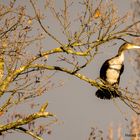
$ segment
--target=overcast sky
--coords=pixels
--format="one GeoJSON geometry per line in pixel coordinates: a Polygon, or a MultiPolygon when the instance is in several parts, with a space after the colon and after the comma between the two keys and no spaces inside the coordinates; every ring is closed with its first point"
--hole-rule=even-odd
{"type": "MultiPolygon", "coordinates": [[[[87,140],[91,129],[91,127],[97,127],[105,131],[107,130],[110,124],[112,124],[116,133],[117,133],[116,129],[120,124],[125,127],[128,123],[125,119],[124,113],[120,113],[119,108],[124,112],[129,120],[134,113],[125,105],[118,99],[116,101],[119,107],[116,106],[113,101],[106,101],[98,99],[95,95],[96,88],[91,86],[83,81],[63,73],[59,73],[55,77],[65,82],[64,86],[51,90],[46,96],[47,100],[49,101],[49,105],[48,110],[56,114],[59,120],[59,124],[53,125],[52,130],[52,134],[43,139],[46,140],[87,140]]],[[[90,64],[83,72],[87,75],[94,79],[98,77],[100,68],[103,62],[107,59],[113,56],[117,53],[117,48],[105,48],[106,51],[100,50],[102,53],[97,56],[95,62],[90,64]]],[[[130,81],[134,79],[135,80],[136,75],[133,74],[133,69],[131,65],[129,65],[129,53],[126,53],[125,66],[125,70],[123,75],[121,78],[121,87],[125,87],[130,84],[130,81]]],[[[123,14],[130,9],[130,4],[131,0],[114,0],[117,5],[119,10],[119,14],[123,14]]],[[[11,138],[9,134],[6,138],[6,140],[21,140],[30,139],[32,138],[23,134],[15,134],[11,138]]],[[[124,128],[123,136],[128,131],[124,128]]],[[[62,4],[62,0],[58,0],[60,5],[62,4]]],[[[119,45],[121,43],[121,42],[117,44],[119,45]]]]}

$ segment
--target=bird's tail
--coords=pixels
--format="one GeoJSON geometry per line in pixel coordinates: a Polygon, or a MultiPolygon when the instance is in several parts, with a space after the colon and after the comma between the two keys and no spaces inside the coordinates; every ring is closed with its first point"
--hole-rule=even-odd
{"type": "Polygon", "coordinates": [[[114,98],[119,97],[120,92],[115,90],[102,89],[98,89],[96,92],[96,96],[101,99],[109,99],[107,100],[114,98]]]}

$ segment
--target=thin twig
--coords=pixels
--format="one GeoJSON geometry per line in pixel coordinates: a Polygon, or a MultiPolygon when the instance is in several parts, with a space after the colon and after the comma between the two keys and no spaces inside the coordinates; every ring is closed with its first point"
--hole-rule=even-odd
{"type": "Polygon", "coordinates": [[[16,127],[15,130],[19,130],[27,134],[32,136],[34,138],[38,140],[43,140],[43,138],[42,138],[39,136],[38,136],[32,132],[22,127],[16,127]]]}

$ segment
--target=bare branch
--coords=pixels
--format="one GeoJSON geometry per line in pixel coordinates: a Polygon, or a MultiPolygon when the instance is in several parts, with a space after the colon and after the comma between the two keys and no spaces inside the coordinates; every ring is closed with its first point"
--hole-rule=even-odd
{"type": "Polygon", "coordinates": [[[20,126],[25,125],[32,121],[42,117],[43,118],[53,117],[54,115],[52,113],[46,112],[38,112],[33,114],[32,114],[22,119],[20,119],[14,122],[9,123],[5,125],[1,125],[0,128],[0,133],[5,132],[3,131],[7,131],[11,129],[15,129],[15,128],[20,126]]]}
{"type": "Polygon", "coordinates": [[[38,14],[34,4],[32,0],[30,0],[30,4],[31,3],[33,8],[35,12],[35,14],[40,25],[45,32],[45,33],[49,34],[47,35],[49,36],[60,45],[63,46],[63,44],[53,35],[47,31],[47,30],[43,25],[38,14]]]}
{"type": "Polygon", "coordinates": [[[38,136],[32,132],[22,127],[16,127],[15,130],[19,130],[27,134],[32,136],[34,138],[38,140],[44,140],[39,136],[38,136]]]}

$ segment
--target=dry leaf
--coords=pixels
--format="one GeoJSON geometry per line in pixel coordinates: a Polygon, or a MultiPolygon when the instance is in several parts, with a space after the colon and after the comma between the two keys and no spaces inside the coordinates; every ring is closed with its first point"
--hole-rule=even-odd
{"type": "Polygon", "coordinates": [[[94,15],[95,20],[96,19],[100,17],[101,15],[101,14],[99,9],[96,9],[94,15]]]}
{"type": "Polygon", "coordinates": [[[29,26],[30,25],[32,24],[32,20],[30,18],[28,21],[29,26]]]}
{"type": "Polygon", "coordinates": [[[0,116],[1,116],[5,113],[3,111],[0,111],[0,116]]]}

